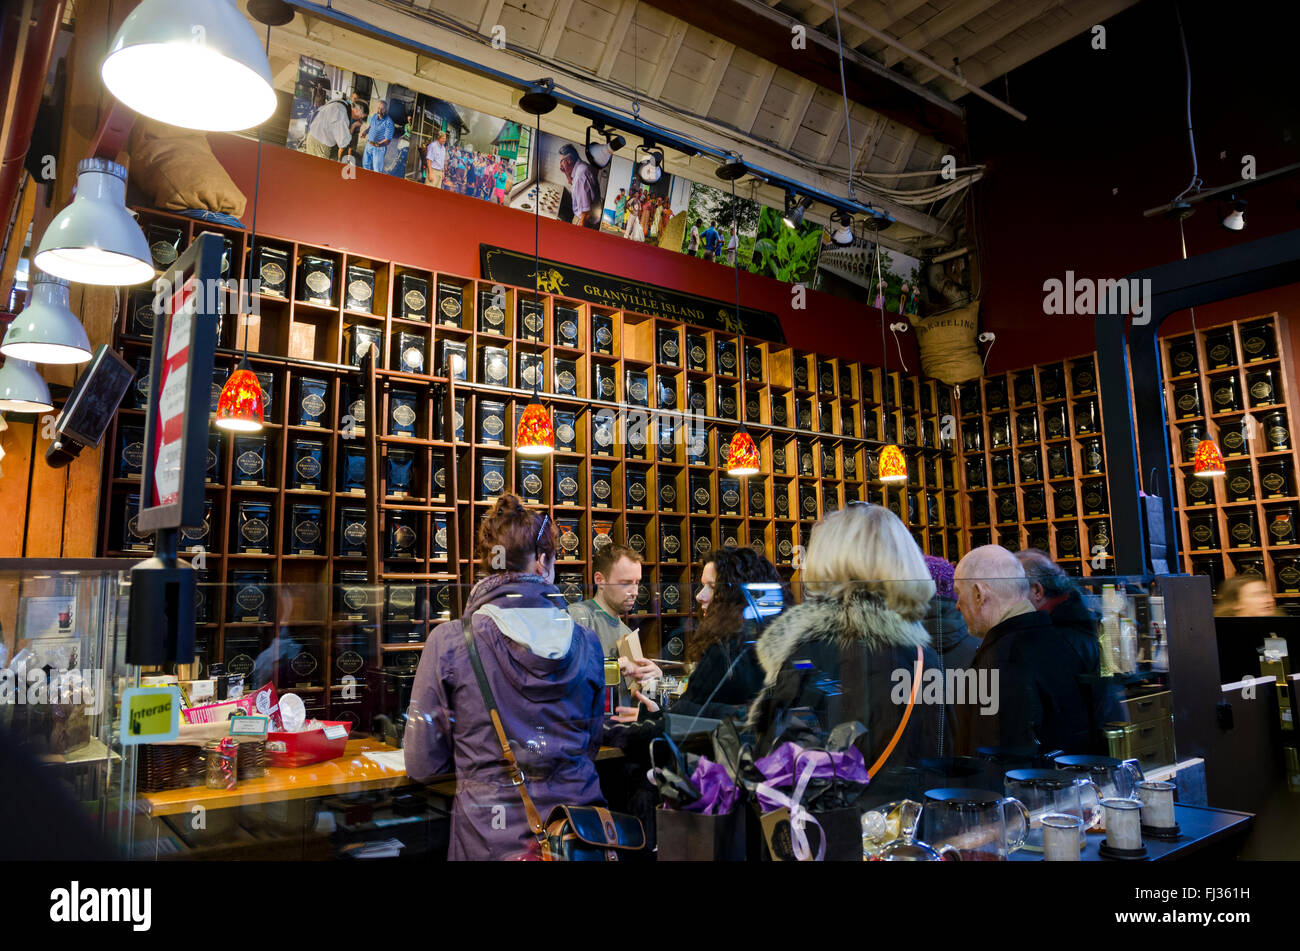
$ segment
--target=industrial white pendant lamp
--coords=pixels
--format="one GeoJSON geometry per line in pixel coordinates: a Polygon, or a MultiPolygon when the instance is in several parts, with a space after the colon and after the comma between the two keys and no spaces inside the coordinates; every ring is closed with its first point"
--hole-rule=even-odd
{"type": "Polygon", "coordinates": [[[111,45],[100,72],[106,86],[123,104],[146,116],[179,127],[211,131],[237,131],[259,125],[272,115],[277,105],[269,63],[254,27],[230,0],[143,0],[123,23],[111,45]]]}
{"type": "Polygon", "coordinates": [[[92,354],[87,334],[82,324],[69,308],[69,286],[67,280],[37,272],[33,281],[30,302],[10,324],[0,344],[0,355],[17,360],[46,364],[80,364],[89,361],[92,354]]]}
{"type": "Polygon", "coordinates": [[[74,283],[110,286],[132,286],[153,278],[155,271],[145,234],[125,207],[126,168],[108,159],[92,157],[79,161],[76,193],[73,201],[58,214],[45,231],[32,262],[41,271],[74,283]]]}
{"type": "Polygon", "coordinates": [[[37,413],[47,412],[53,409],[48,387],[33,363],[7,358],[0,368],[0,412],[37,413]]]}

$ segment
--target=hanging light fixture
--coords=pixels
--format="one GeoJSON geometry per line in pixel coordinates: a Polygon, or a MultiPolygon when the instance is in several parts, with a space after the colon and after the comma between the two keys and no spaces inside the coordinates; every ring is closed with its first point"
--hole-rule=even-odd
{"type": "Polygon", "coordinates": [[[1222,454],[1218,445],[1214,440],[1207,438],[1200,441],[1196,448],[1194,456],[1194,475],[1205,478],[1219,477],[1224,476],[1226,471],[1222,454]]]}
{"type": "MultiPolygon", "coordinates": [[[[760,470],[760,453],[752,437],[746,430],[743,419],[745,413],[741,413],[740,429],[733,435],[728,448],[725,466],[728,476],[745,477],[758,474],[760,470]]],[[[738,237],[739,227],[735,181],[744,174],[745,166],[739,154],[718,169],[717,174],[731,182],[732,202],[732,222],[738,237]]],[[[732,263],[735,289],[735,326],[740,327],[739,253],[732,263]]]]}
{"type": "MultiPolygon", "coordinates": [[[[247,351],[250,320],[246,319],[244,323],[244,342],[240,364],[223,385],[216,413],[215,426],[233,432],[257,432],[263,428],[265,407],[263,393],[259,380],[249,365],[247,351]]],[[[262,151],[262,135],[259,127],[252,221],[250,243],[250,260],[256,260],[257,217],[260,193],[260,170],[262,151]]],[[[269,52],[270,24],[267,24],[266,48],[269,52]]]]}
{"type": "Polygon", "coordinates": [[[45,230],[32,263],[41,271],[71,282],[105,286],[125,286],[138,284],[153,278],[155,272],[147,240],[138,224],[125,207],[126,168],[108,159],[92,157],[78,162],[78,177],[74,200],[59,213],[45,230]]]}
{"type": "MultiPolygon", "coordinates": [[[[527,404],[517,424],[515,444],[516,451],[525,456],[543,456],[551,454],[555,448],[555,432],[553,420],[549,412],[539,399],[539,388],[541,375],[540,371],[534,375],[532,400],[527,404]]],[[[530,148],[530,159],[533,163],[535,175],[540,187],[540,115],[550,111],[544,98],[539,95],[531,98],[525,96],[520,106],[535,115],[536,124],[530,148]]],[[[540,276],[540,201],[534,201],[535,230],[533,286],[534,307],[540,304],[537,286],[540,276]]],[[[590,155],[590,129],[588,135],[588,151],[590,155]]],[[[534,342],[533,352],[536,357],[537,347],[534,342]]]]}
{"type": "Polygon", "coordinates": [[[29,362],[7,357],[0,369],[0,412],[39,413],[51,411],[53,407],[48,387],[34,365],[29,362]]]}
{"type": "Polygon", "coordinates": [[[264,410],[263,395],[259,380],[250,367],[245,353],[238,367],[227,380],[222,389],[219,399],[215,423],[219,428],[234,432],[256,432],[263,428],[264,410]]]}
{"type": "Polygon", "coordinates": [[[7,358],[45,364],[80,364],[91,360],[91,350],[86,330],[69,308],[69,281],[39,272],[32,283],[31,300],[21,313],[11,322],[0,346],[0,353],[7,358]]]}
{"type": "Polygon", "coordinates": [[[237,131],[259,125],[271,116],[277,106],[268,57],[257,39],[256,31],[231,0],[143,0],[120,26],[100,71],[105,85],[125,105],[146,116],[178,127],[211,131],[237,131]]]}
{"type": "Polygon", "coordinates": [[[1221,219],[1222,227],[1228,230],[1238,231],[1243,230],[1246,224],[1244,214],[1247,204],[1245,200],[1237,199],[1234,194],[1229,196],[1229,209],[1221,219]]]}
{"type": "Polygon", "coordinates": [[[908,478],[905,458],[900,448],[895,444],[889,444],[884,449],[879,458],[879,480],[886,483],[903,482],[908,478]]]}

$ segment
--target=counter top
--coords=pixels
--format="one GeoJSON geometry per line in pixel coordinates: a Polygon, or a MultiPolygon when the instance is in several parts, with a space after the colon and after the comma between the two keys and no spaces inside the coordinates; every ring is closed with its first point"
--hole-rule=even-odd
{"type": "MultiPolygon", "coordinates": [[[[266,777],[240,781],[234,790],[218,790],[197,786],[140,795],[139,800],[144,815],[156,817],[188,813],[197,805],[211,810],[278,801],[311,798],[402,786],[410,782],[403,768],[386,767],[363,755],[367,752],[396,752],[397,748],[374,739],[349,739],[342,756],[321,763],[292,769],[268,767],[266,777]]],[[[427,784],[449,795],[454,793],[454,774],[446,776],[446,782],[427,784]]],[[[601,760],[622,755],[619,750],[603,746],[596,759],[601,760]]]]}
{"type": "Polygon", "coordinates": [[[373,739],[348,740],[343,756],[324,762],[292,769],[269,767],[265,777],[240,781],[234,790],[217,790],[199,786],[142,794],[139,798],[144,814],[155,817],[188,813],[197,805],[209,809],[216,809],[395,787],[409,782],[403,769],[388,768],[362,755],[366,752],[395,751],[396,748],[373,739]]]}
{"type": "MultiPolygon", "coordinates": [[[[1148,854],[1146,861],[1181,860],[1235,835],[1245,835],[1255,818],[1254,814],[1206,807],[1175,804],[1175,816],[1181,831],[1180,837],[1172,841],[1147,837],[1144,841],[1148,854]]],[[[1089,833],[1082,857],[1082,861],[1110,861],[1100,856],[1098,848],[1105,840],[1105,833],[1089,833]]],[[[1010,861],[1042,861],[1042,853],[1023,851],[1011,854],[1010,861]]]]}

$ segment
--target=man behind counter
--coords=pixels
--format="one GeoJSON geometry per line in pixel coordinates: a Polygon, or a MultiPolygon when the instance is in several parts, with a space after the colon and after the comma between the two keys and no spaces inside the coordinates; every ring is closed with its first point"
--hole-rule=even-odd
{"type": "MultiPolygon", "coordinates": [[[[634,606],[642,574],[642,558],[636,551],[617,545],[608,545],[598,550],[593,557],[593,576],[596,586],[595,597],[570,605],[568,611],[574,622],[597,633],[606,657],[618,657],[618,641],[633,632],[620,618],[634,606]]],[[[641,684],[662,678],[662,672],[656,664],[645,660],[634,664],[622,659],[619,666],[625,676],[634,676],[641,684]]],[[[636,708],[620,706],[619,717],[636,717],[636,708]]],[[[631,703],[631,696],[620,691],[621,703],[631,703]]]]}

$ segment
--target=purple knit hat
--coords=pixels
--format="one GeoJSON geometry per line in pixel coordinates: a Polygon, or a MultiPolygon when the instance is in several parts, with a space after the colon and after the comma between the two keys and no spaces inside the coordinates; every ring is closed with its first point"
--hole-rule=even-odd
{"type": "Polygon", "coordinates": [[[936,595],[947,598],[955,599],[953,581],[955,569],[953,564],[943,558],[927,555],[923,557],[932,578],[936,586],[936,595]]]}

